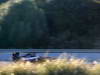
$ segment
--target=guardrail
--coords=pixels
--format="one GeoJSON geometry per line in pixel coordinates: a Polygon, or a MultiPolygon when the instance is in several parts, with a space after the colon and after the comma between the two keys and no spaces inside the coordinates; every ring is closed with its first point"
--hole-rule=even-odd
{"type": "Polygon", "coordinates": [[[0,53],[11,53],[15,52],[26,53],[30,52],[39,53],[100,53],[100,49],[0,49],[0,53]]]}

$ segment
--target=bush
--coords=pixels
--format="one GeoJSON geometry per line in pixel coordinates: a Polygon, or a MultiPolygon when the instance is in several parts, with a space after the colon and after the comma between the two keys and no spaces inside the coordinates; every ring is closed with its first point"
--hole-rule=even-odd
{"type": "MultiPolygon", "coordinates": [[[[34,47],[33,48],[37,47],[36,45],[38,44],[41,39],[47,32],[47,26],[45,17],[44,12],[42,9],[38,8],[37,4],[36,4],[35,0],[12,0],[10,1],[9,1],[1,5],[0,12],[1,17],[0,20],[0,25],[1,29],[0,34],[0,47],[3,48],[30,48],[34,47]]],[[[39,46],[38,47],[39,49],[39,46]]]]}
{"type": "Polygon", "coordinates": [[[4,3],[0,5],[0,48],[62,48],[75,48],[73,49],[82,48],[94,48],[94,42],[100,37],[99,33],[100,29],[100,24],[99,20],[100,20],[99,14],[100,6],[99,1],[87,0],[45,0],[11,0],[9,1],[4,3]]]}
{"type": "Polygon", "coordinates": [[[100,23],[99,22],[100,17],[99,19],[98,15],[99,17],[99,9],[97,5],[98,4],[93,3],[93,1],[91,0],[73,0],[75,1],[71,0],[52,0],[50,1],[45,5],[44,10],[45,10],[48,23],[49,28],[49,32],[51,36],[51,38],[53,37],[55,38],[51,40],[49,44],[51,48],[94,48],[94,46],[95,36],[98,35],[98,31],[97,33],[99,27],[98,27],[100,23]],[[55,40],[56,39],[58,40],[55,40]]]}

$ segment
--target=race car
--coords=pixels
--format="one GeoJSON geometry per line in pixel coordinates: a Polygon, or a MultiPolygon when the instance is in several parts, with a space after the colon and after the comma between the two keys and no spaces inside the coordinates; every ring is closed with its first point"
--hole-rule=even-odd
{"type": "Polygon", "coordinates": [[[22,61],[26,61],[35,62],[41,60],[41,57],[37,56],[35,57],[21,57],[20,60],[22,61]]]}
{"type": "Polygon", "coordinates": [[[40,56],[36,56],[32,53],[28,53],[22,56],[19,55],[19,53],[15,53],[14,55],[13,53],[13,61],[17,62],[15,61],[20,61],[27,62],[25,61],[33,62],[37,62],[41,61],[42,62],[46,60],[52,60],[56,58],[50,57],[46,57],[40,56]]]}

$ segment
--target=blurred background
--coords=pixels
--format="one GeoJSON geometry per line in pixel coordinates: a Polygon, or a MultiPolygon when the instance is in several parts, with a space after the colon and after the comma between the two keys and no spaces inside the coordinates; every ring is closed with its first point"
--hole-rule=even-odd
{"type": "Polygon", "coordinates": [[[100,2],[97,0],[54,0],[0,0],[0,48],[33,48],[44,49],[48,48],[53,49],[76,49],[78,48],[83,49],[93,49],[91,48],[99,49],[100,47],[100,2]]]}

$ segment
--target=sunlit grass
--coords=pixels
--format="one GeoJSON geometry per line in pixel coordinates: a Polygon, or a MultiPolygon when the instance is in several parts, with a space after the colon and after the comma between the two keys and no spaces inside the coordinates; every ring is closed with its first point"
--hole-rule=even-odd
{"type": "Polygon", "coordinates": [[[99,62],[98,64],[88,64],[85,60],[81,59],[76,59],[72,58],[70,59],[62,59],[48,60],[44,61],[46,62],[38,63],[22,62],[18,62],[9,64],[5,66],[5,65],[0,68],[0,75],[100,75],[100,66],[99,62]]]}

